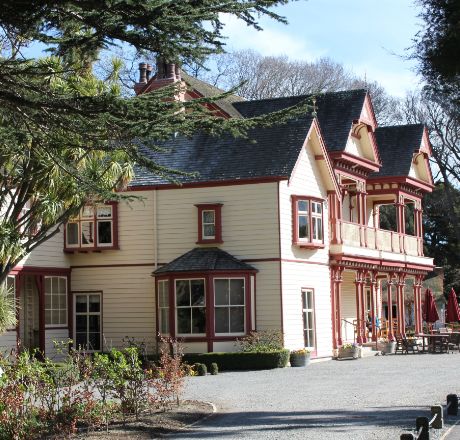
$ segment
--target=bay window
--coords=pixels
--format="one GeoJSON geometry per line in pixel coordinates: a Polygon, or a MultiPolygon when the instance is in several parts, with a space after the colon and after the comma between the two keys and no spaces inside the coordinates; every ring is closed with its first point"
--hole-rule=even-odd
{"type": "Polygon", "coordinates": [[[117,206],[115,202],[108,204],[85,205],[78,214],[67,222],[65,230],[65,250],[70,251],[78,249],[83,250],[106,249],[116,249],[118,244],[117,229],[117,206]]]}
{"type": "Polygon", "coordinates": [[[176,320],[176,330],[178,335],[204,335],[206,332],[206,306],[205,283],[204,279],[182,279],[175,281],[176,320]]]}
{"type": "Polygon", "coordinates": [[[292,196],[293,233],[293,244],[301,247],[314,248],[324,247],[324,218],[323,214],[324,208],[324,201],[320,199],[316,199],[308,196],[292,196]]]}
{"type": "Polygon", "coordinates": [[[221,335],[231,334],[240,335],[245,334],[245,282],[244,278],[226,279],[219,278],[214,280],[214,297],[215,303],[214,307],[215,325],[215,335],[221,335]]]}

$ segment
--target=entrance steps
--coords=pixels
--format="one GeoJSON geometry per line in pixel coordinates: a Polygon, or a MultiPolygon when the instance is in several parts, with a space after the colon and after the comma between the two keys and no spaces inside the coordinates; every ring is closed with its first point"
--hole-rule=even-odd
{"type": "Polygon", "coordinates": [[[361,357],[366,357],[375,356],[380,354],[380,350],[376,350],[376,343],[374,342],[367,342],[362,345],[361,350],[361,357]]]}

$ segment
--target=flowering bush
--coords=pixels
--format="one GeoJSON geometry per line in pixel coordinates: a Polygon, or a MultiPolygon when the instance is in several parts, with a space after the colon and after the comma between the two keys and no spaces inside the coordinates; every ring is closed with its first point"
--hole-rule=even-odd
{"type": "Polygon", "coordinates": [[[355,343],[346,343],[341,346],[342,349],[347,349],[358,348],[359,346],[359,344],[355,343]]]}

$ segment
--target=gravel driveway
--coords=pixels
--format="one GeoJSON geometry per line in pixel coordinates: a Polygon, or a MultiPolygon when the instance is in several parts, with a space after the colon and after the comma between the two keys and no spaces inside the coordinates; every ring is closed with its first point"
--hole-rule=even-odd
{"type": "MultiPolygon", "coordinates": [[[[445,401],[447,394],[460,392],[460,354],[408,355],[380,356],[348,361],[331,361],[312,364],[305,368],[290,368],[252,372],[221,373],[217,376],[187,378],[185,398],[208,401],[215,404],[217,413],[188,431],[173,436],[173,438],[215,439],[339,439],[398,439],[403,431],[414,429],[416,416],[429,415],[429,406],[445,401]]],[[[431,438],[440,438],[442,433],[438,431],[431,438]]]]}

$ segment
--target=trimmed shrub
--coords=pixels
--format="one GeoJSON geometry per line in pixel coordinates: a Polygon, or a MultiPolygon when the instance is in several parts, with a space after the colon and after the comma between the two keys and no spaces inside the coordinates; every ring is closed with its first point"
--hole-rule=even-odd
{"type": "Polygon", "coordinates": [[[203,363],[196,363],[195,366],[197,373],[198,376],[206,376],[207,374],[207,366],[203,363]]]}
{"type": "Polygon", "coordinates": [[[204,363],[210,370],[212,362],[218,364],[221,371],[242,370],[259,370],[266,369],[283,368],[287,365],[289,358],[289,350],[284,349],[275,351],[262,353],[248,352],[217,352],[197,354],[185,354],[183,360],[190,364],[204,363]]]}
{"type": "Polygon", "coordinates": [[[283,333],[279,330],[263,330],[258,332],[252,331],[246,336],[236,341],[236,346],[238,347],[238,351],[245,352],[271,352],[281,350],[283,349],[283,333]]]}
{"type": "Polygon", "coordinates": [[[213,375],[217,375],[219,370],[218,368],[218,364],[214,362],[212,364],[211,362],[210,369],[210,374],[213,375]]]}

